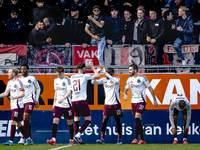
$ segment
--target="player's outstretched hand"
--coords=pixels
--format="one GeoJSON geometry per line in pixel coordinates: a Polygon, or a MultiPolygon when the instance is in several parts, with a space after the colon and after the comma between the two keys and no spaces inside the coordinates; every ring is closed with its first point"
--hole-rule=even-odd
{"type": "Polygon", "coordinates": [[[128,100],[128,96],[126,95],[124,95],[124,100],[128,101],[126,100],[128,100]]]}
{"type": "Polygon", "coordinates": [[[102,66],[103,65],[100,65],[98,66],[96,71],[99,73],[102,69],[101,70],[102,66]]]}
{"type": "Polygon", "coordinates": [[[102,66],[103,70],[102,70],[104,74],[106,73],[106,69],[105,66],[102,66]]]}
{"type": "Polygon", "coordinates": [[[40,107],[39,102],[40,101],[35,101],[35,108],[39,108],[40,107]]]}
{"type": "Polygon", "coordinates": [[[93,62],[91,61],[90,60],[88,65],[90,68],[94,68],[93,62]]]}

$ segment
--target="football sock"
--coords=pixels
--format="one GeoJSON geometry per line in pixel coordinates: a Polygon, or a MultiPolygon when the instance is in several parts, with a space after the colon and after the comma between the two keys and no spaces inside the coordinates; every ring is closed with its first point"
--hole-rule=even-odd
{"type": "Polygon", "coordinates": [[[31,135],[31,126],[29,122],[30,121],[24,121],[24,126],[23,124],[25,131],[26,129],[26,132],[30,138],[32,138],[31,135]]]}
{"type": "Polygon", "coordinates": [[[69,129],[70,139],[73,139],[74,133],[74,128],[72,123],[70,126],[69,124],[69,129]]]}
{"type": "Polygon", "coordinates": [[[52,139],[56,142],[56,138],[53,137],[52,139]]]}
{"type": "Polygon", "coordinates": [[[101,139],[104,139],[105,138],[105,134],[107,125],[109,118],[110,117],[104,117],[103,122],[101,128],[101,139]]]}
{"type": "Polygon", "coordinates": [[[177,138],[177,133],[173,134],[173,137],[176,138],[177,138]]]}
{"type": "Polygon", "coordinates": [[[18,127],[18,128],[23,135],[26,139],[29,137],[26,132],[25,128],[22,126],[20,127],[18,127]]]}
{"type": "Polygon", "coordinates": [[[16,125],[11,125],[10,140],[11,141],[15,140],[14,139],[15,134],[16,130],[16,125]]]}
{"type": "Polygon", "coordinates": [[[184,138],[187,138],[187,135],[189,134],[185,133],[184,134],[184,138]]]}
{"type": "Polygon", "coordinates": [[[118,135],[118,139],[121,139],[121,125],[120,118],[115,118],[115,120],[117,128],[118,135]]]}
{"type": "Polygon", "coordinates": [[[81,134],[79,131],[75,136],[79,138],[80,138],[81,134]]]}
{"type": "Polygon", "coordinates": [[[56,138],[57,130],[57,128],[58,124],[53,124],[52,129],[52,137],[55,138],[56,138]]]}
{"type": "Polygon", "coordinates": [[[139,130],[138,129],[138,125],[137,120],[140,118],[135,118],[135,135],[134,139],[138,139],[139,130]]]}
{"type": "Polygon", "coordinates": [[[187,138],[183,138],[183,142],[185,140],[187,140],[187,138]]]}
{"type": "Polygon", "coordinates": [[[138,133],[140,136],[141,140],[145,141],[144,140],[143,127],[142,126],[140,118],[135,118],[135,119],[137,126],[138,133]]]}
{"type": "Polygon", "coordinates": [[[89,120],[85,120],[85,121],[82,125],[79,131],[81,134],[82,134],[89,125],[90,123],[91,125],[91,121],[89,120]]]}
{"type": "Polygon", "coordinates": [[[178,139],[176,138],[173,139],[178,141],[178,139]]]}
{"type": "Polygon", "coordinates": [[[77,134],[79,130],[79,122],[81,121],[74,121],[74,128],[75,134],[77,134]]]}

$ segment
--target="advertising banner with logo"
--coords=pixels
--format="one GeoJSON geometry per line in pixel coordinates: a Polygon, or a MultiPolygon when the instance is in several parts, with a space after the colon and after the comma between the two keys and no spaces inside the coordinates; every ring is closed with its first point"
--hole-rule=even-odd
{"type": "MultiPolygon", "coordinates": [[[[29,46],[28,49],[28,65],[35,66],[50,66],[67,65],[72,65],[72,49],[70,48],[66,48],[65,45],[44,45],[40,47],[29,46]]],[[[52,69],[45,69],[47,70],[41,69],[33,69],[35,70],[30,70],[31,72],[36,73],[53,73],[56,72],[52,69]]]]}
{"type": "MultiPolygon", "coordinates": [[[[142,121],[144,132],[144,137],[147,144],[157,143],[162,144],[172,144],[173,140],[172,129],[169,119],[169,112],[166,110],[150,110],[145,112],[142,116],[142,121]]],[[[34,111],[31,119],[32,137],[34,144],[45,144],[47,139],[52,139],[52,131],[53,111],[34,111]]],[[[88,126],[82,135],[82,140],[87,144],[95,144],[97,139],[101,139],[101,127],[103,116],[103,110],[91,110],[91,116],[92,122],[89,127],[88,126]]],[[[121,118],[122,130],[122,142],[125,144],[131,144],[131,142],[134,138],[135,134],[135,121],[131,110],[123,110],[124,117],[121,118]]],[[[195,143],[199,143],[200,127],[200,120],[199,118],[200,110],[192,110],[192,115],[190,124],[189,128],[188,139],[189,144],[195,143]]],[[[0,143],[4,143],[5,141],[9,140],[10,134],[10,125],[11,111],[1,111],[0,120],[0,143]]],[[[60,121],[58,126],[58,130],[56,138],[56,143],[60,143],[69,144],[69,128],[66,120],[63,116],[60,121]]],[[[111,116],[108,122],[107,127],[105,138],[106,143],[117,144],[117,130],[114,118],[111,116]]],[[[182,115],[183,114],[179,113],[177,127],[177,136],[179,143],[182,143],[183,137],[183,127],[184,125],[182,115]]],[[[14,144],[16,144],[20,139],[21,134],[18,128],[15,135],[14,144]]],[[[82,125],[84,121],[84,117],[81,117],[80,124],[78,125],[82,125]]]]}
{"type": "Polygon", "coordinates": [[[79,63],[85,63],[87,67],[89,61],[92,61],[95,66],[99,65],[98,58],[97,59],[98,52],[98,48],[97,46],[93,46],[85,48],[84,48],[81,46],[73,46],[73,65],[75,66],[79,63]]]}
{"type": "Polygon", "coordinates": [[[27,46],[25,45],[14,45],[16,46],[9,45],[5,45],[5,47],[4,48],[0,48],[0,66],[8,66],[21,65],[25,63],[26,63],[27,59],[27,46]]]}
{"type": "MultiPolygon", "coordinates": [[[[151,85],[154,90],[159,105],[155,108],[153,104],[153,99],[148,89],[146,89],[146,94],[147,102],[146,109],[151,110],[168,110],[170,102],[176,93],[184,93],[189,100],[191,104],[192,109],[200,109],[200,78],[199,74],[144,74],[148,78],[151,85]]],[[[49,74],[47,75],[35,75],[35,76],[39,82],[41,88],[40,99],[39,99],[41,106],[36,110],[52,110],[52,107],[54,95],[53,81],[58,76],[49,74]]],[[[87,91],[89,95],[88,100],[89,105],[92,110],[103,110],[104,94],[102,86],[94,85],[89,82],[88,85],[87,91]]],[[[129,98],[126,102],[123,98],[123,92],[127,79],[131,76],[128,74],[116,74],[120,79],[120,98],[122,105],[123,110],[131,110],[131,91],[129,88],[128,95],[129,98]]],[[[0,93],[4,93],[8,80],[8,75],[0,75],[0,93]]],[[[10,104],[9,97],[0,99],[0,110],[10,110],[10,104]]],[[[71,76],[73,74],[64,74],[67,76],[71,76]]],[[[103,74],[101,77],[105,77],[103,74]]]]}

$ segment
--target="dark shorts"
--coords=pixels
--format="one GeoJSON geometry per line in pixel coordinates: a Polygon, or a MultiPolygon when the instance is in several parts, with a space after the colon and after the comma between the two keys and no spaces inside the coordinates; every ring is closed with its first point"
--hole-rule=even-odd
{"type": "Polygon", "coordinates": [[[24,103],[24,113],[29,113],[27,114],[33,115],[34,103],[32,102],[28,102],[30,103],[24,103]]]}
{"type": "Polygon", "coordinates": [[[63,108],[55,106],[53,112],[53,118],[61,118],[61,117],[64,113],[64,118],[69,119],[69,120],[74,118],[73,111],[71,107],[69,108],[63,108]]]}
{"type": "Polygon", "coordinates": [[[132,107],[132,112],[134,117],[136,112],[137,113],[144,114],[145,112],[146,102],[141,102],[139,103],[131,103],[132,107]]]}
{"type": "Polygon", "coordinates": [[[20,108],[16,109],[12,109],[11,112],[12,113],[11,120],[13,120],[17,122],[22,121],[23,117],[24,108],[20,108]]]}
{"type": "Polygon", "coordinates": [[[103,116],[110,116],[119,117],[123,117],[123,113],[121,108],[121,104],[117,104],[113,105],[104,105],[103,114],[103,116]]]}
{"type": "MultiPolygon", "coordinates": [[[[173,116],[178,116],[179,112],[180,111],[175,108],[174,109],[174,113],[173,116]]],[[[187,115],[187,109],[182,110],[181,112],[183,116],[186,115],[187,115]]]]}
{"type": "Polygon", "coordinates": [[[72,104],[74,112],[74,116],[82,116],[86,117],[87,116],[91,116],[90,109],[86,100],[80,100],[82,101],[78,101],[72,102],[72,104]]]}

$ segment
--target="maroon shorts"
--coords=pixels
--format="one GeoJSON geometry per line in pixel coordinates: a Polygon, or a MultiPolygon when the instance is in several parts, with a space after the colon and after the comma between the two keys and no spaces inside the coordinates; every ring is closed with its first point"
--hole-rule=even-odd
{"type": "Polygon", "coordinates": [[[142,114],[146,113],[145,112],[146,102],[142,102],[138,103],[131,103],[132,107],[132,112],[134,117],[136,112],[142,114]]]}
{"type": "Polygon", "coordinates": [[[103,114],[103,116],[110,116],[119,117],[123,117],[123,113],[121,108],[121,104],[117,104],[113,105],[104,105],[103,114]]]}
{"type": "Polygon", "coordinates": [[[11,112],[12,113],[11,120],[13,120],[17,122],[22,121],[23,117],[24,108],[20,108],[16,109],[12,109],[11,112]]]}
{"type": "Polygon", "coordinates": [[[29,103],[24,103],[24,113],[29,113],[27,114],[33,115],[34,103],[32,102],[27,102],[29,103]]]}
{"type": "Polygon", "coordinates": [[[72,102],[72,104],[74,112],[74,116],[82,116],[86,117],[87,116],[91,116],[90,109],[86,100],[82,100],[80,101],[76,101],[72,102]]]}
{"type": "Polygon", "coordinates": [[[69,119],[69,120],[74,118],[73,111],[71,107],[69,108],[63,108],[55,106],[53,112],[53,118],[61,118],[62,114],[64,114],[64,118],[69,119]]]}

